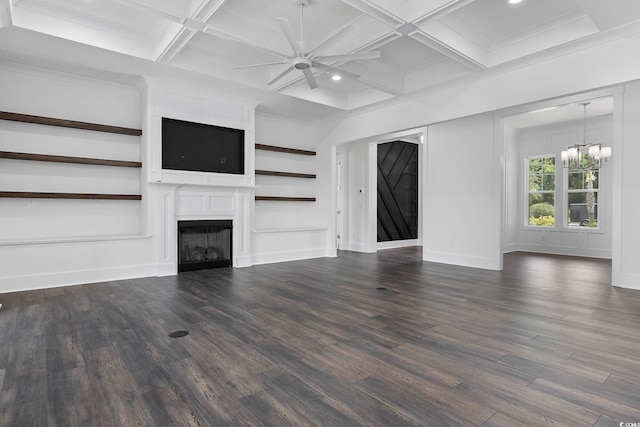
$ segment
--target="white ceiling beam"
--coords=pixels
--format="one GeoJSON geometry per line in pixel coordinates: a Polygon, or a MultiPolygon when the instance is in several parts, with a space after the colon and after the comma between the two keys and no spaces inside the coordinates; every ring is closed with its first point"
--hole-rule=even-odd
{"type": "Polygon", "coordinates": [[[410,0],[409,7],[408,21],[419,26],[433,20],[437,19],[458,9],[470,3],[475,0],[410,0]]]}
{"type": "Polygon", "coordinates": [[[402,21],[407,21],[408,11],[408,2],[405,0],[400,1],[398,0],[365,0],[365,2],[378,10],[382,11],[386,14],[402,21]]]}
{"type": "Polygon", "coordinates": [[[166,64],[170,63],[173,59],[184,47],[188,42],[196,33],[196,32],[184,26],[178,29],[168,41],[164,42],[160,42],[158,47],[161,49],[156,56],[156,62],[166,64]]]}
{"type": "MultiPolygon", "coordinates": [[[[177,29],[170,27],[156,44],[155,49],[154,57],[155,62],[167,64],[173,59],[193,36],[194,32],[184,27],[177,29]]],[[[169,11],[147,3],[142,0],[111,0],[113,1],[140,11],[158,16],[176,24],[183,25],[186,18],[169,11]]]]}
{"type": "Polygon", "coordinates": [[[192,15],[191,18],[205,23],[226,4],[229,0],[204,0],[201,4],[192,15]]]}
{"type": "Polygon", "coordinates": [[[486,69],[488,66],[488,52],[483,49],[439,21],[431,21],[424,25],[418,30],[409,34],[410,37],[475,71],[486,69]]]}
{"type": "Polygon", "coordinates": [[[263,52],[267,53],[280,58],[290,58],[291,56],[289,53],[268,47],[258,43],[248,41],[248,40],[239,38],[224,32],[214,29],[210,27],[206,27],[203,33],[213,36],[226,40],[234,41],[259,50],[263,52]]]}
{"type": "Polygon", "coordinates": [[[156,6],[152,6],[145,2],[141,0],[110,0],[112,1],[137,10],[147,13],[153,14],[159,16],[172,22],[181,23],[183,22],[184,18],[173,13],[157,7],[156,6]]]}
{"type": "Polygon", "coordinates": [[[142,0],[112,0],[122,4],[127,5],[141,11],[159,16],[183,26],[178,29],[171,28],[166,32],[171,35],[162,38],[156,47],[156,62],[169,64],[173,59],[186,45],[197,32],[206,32],[207,28],[206,23],[228,0],[204,0],[195,10],[191,16],[183,17],[157,7],[152,6],[142,0]]]}
{"type": "Polygon", "coordinates": [[[13,4],[12,0],[0,0],[0,28],[13,26],[13,4]]]}
{"type": "Polygon", "coordinates": [[[597,35],[599,32],[596,26],[588,16],[584,15],[579,17],[570,19],[560,25],[553,25],[548,27],[545,31],[519,38],[514,38],[502,41],[498,44],[494,43],[488,56],[488,66],[493,67],[508,62],[520,59],[525,57],[531,55],[554,49],[560,45],[567,45],[581,39],[597,35]]]}
{"type": "MultiPolygon", "coordinates": [[[[391,2],[378,0],[377,1],[367,0],[341,0],[345,3],[355,8],[377,20],[393,28],[399,27],[405,24],[405,20],[406,16],[400,16],[384,7],[380,6],[383,2],[387,8],[391,2]]],[[[397,0],[393,0],[399,3],[397,0]]]]}
{"type": "Polygon", "coordinates": [[[604,2],[600,0],[576,0],[582,9],[598,27],[600,31],[604,31],[624,25],[634,21],[640,20],[640,2],[637,0],[616,0],[615,5],[610,2],[604,2]]]}

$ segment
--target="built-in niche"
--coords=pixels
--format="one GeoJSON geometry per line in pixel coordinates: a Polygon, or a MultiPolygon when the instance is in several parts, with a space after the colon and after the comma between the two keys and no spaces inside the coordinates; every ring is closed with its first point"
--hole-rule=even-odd
{"type": "Polygon", "coordinates": [[[162,169],[169,170],[201,172],[233,174],[244,174],[245,168],[245,137],[243,129],[230,128],[163,117],[162,122],[162,169]]]}

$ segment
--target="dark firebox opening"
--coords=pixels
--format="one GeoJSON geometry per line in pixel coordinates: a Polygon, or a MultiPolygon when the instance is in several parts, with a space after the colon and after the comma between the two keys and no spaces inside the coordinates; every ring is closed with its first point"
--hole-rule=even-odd
{"type": "Polygon", "coordinates": [[[178,221],[178,272],[188,271],[212,268],[227,267],[232,265],[232,220],[199,220],[197,221],[178,221]]]}

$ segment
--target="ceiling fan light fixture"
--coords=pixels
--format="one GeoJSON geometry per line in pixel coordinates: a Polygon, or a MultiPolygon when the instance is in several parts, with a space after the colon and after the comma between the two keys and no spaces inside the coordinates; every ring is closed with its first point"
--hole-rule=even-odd
{"type": "Polygon", "coordinates": [[[302,70],[306,70],[310,68],[311,68],[312,64],[311,60],[303,57],[293,58],[292,64],[295,69],[302,70]]]}
{"type": "Polygon", "coordinates": [[[333,74],[331,77],[332,80],[335,81],[340,81],[342,78],[342,76],[338,74],[333,74]]]}
{"type": "Polygon", "coordinates": [[[318,73],[322,72],[329,73],[333,75],[339,75],[339,78],[331,77],[335,80],[344,77],[350,79],[358,80],[360,76],[356,74],[334,67],[326,63],[359,60],[379,59],[380,51],[347,53],[334,55],[315,56],[314,52],[318,47],[337,35],[340,31],[335,32],[314,48],[309,49],[305,46],[303,34],[303,9],[309,4],[309,0],[293,0],[300,10],[300,38],[296,36],[288,19],[284,18],[277,18],[282,31],[292,51],[292,55],[274,54],[283,60],[275,62],[239,66],[234,68],[245,68],[284,64],[288,63],[289,67],[273,78],[266,86],[271,86],[294,70],[301,71],[310,89],[319,88],[313,72],[318,73]]]}

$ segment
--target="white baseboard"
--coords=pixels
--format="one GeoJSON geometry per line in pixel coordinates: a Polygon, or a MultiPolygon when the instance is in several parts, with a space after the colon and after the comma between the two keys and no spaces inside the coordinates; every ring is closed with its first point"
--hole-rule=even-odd
{"type": "Polygon", "coordinates": [[[377,242],[377,249],[388,249],[406,247],[415,246],[419,246],[419,239],[410,239],[406,240],[400,240],[384,242],[377,242]]]}
{"type": "Polygon", "coordinates": [[[428,252],[423,247],[423,260],[426,261],[447,264],[482,269],[500,271],[500,260],[486,257],[477,257],[434,252],[428,252]]]}
{"type": "Polygon", "coordinates": [[[374,253],[378,250],[375,248],[369,248],[366,244],[360,243],[350,243],[348,246],[347,250],[356,252],[369,253],[374,253]]]}
{"type": "Polygon", "coordinates": [[[502,247],[503,253],[509,253],[518,251],[518,249],[517,245],[518,244],[513,243],[509,244],[503,245],[503,249],[502,247]]]}
{"type": "Polygon", "coordinates": [[[157,269],[157,265],[138,265],[105,269],[63,272],[35,275],[29,275],[0,278],[0,293],[3,293],[59,287],[92,283],[145,277],[156,276],[157,269]]]}
{"type": "Polygon", "coordinates": [[[175,275],[177,274],[177,265],[174,263],[166,263],[162,264],[158,264],[157,267],[157,271],[156,275],[159,277],[175,275]]]}
{"type": "Polygon", "coordinates": [[[251,256],[246,255],[248,256],[238,256],[236,259],[236,264],[232,266],[241,268],[244,267],[248,267],[252,265],[252,261],[251,256]]]}
{"type": "Polygon", "coordinates": [[[555,246],[525,245],[519,245],[516,250],[517,251],[549,254],[556,255],[575,256],[580,257],[612,259],[612,255],[610,250],[602,249],[603,250],[593,249],[564,248],[555,246]]]}
{"type": "Polygon", "coordinates": [[[275,263],[307,259],[327,257],[330,256],[330,249],[324,248],[317,249],[299,250],[294,251],[278,252],[258,254],[253,254],[252,259],[254,265],[275,263]]]}
{"type": "Polygon", "coordinates": [[[617,273],[614,271],[612,275],[612,286],[617,287],[628,289],[636,290],[640,290],[640,275],[624,273],[617,273]]]}

